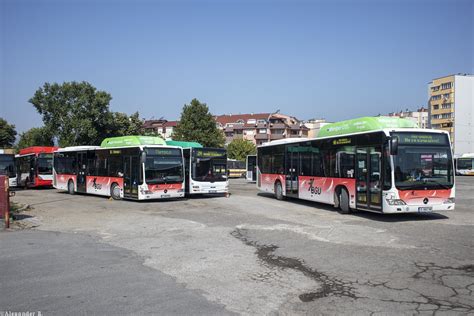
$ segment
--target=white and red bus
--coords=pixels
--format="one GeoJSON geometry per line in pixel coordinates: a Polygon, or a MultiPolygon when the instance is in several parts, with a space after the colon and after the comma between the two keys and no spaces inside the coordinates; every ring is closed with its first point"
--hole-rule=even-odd
{"type": "Polygon", "coordinates": [[[25,188],[40,187],[48,187],[52,186],[53,178],[53,152],[59,148],[57,147],[34,146],[26,148],[20,150],[18,155],[16,155],[17,175],[17,185],[25,188]]]}
{"type": "Polygon", "coordinates": [[[463,154],[459,157],[455,158],[456,175],[460,175],[469,176],[474,176],[474,153],[467,153],[463,154]]]}
{"type": "Polygon", "coordinates": [[[200,144],[196,142],[189,142],[168,140],[166,145],[178,146],[183,148],[183,153],[185,160],[185,190],[186,194],[227,194],[229,191],[229,182],[227,174],[227,153],[226,149],[220,148],[212,148],[204,147],[200,144]]]}
{"type": "Polygon", "coordinates": [[[126,136],[105,139],[100,146],[88,146],[68,147],[60,149],[54,153],[54,187],[61,190],[66,190],[71,194],[78,192],[112,197],[114,199],[128,199],[139,200],[177,198],[184,197],[184,161],[182,148],[174,146],[167,146],[162,138],[142,136],[126,136]]]}
{"type": "Polygon", "coordinates": [[[343,213],[348,213],[354,210],[364,210],[385,213],[406,213],[446,211],[455,209],[455,193],[453,161],[451,147],[448,133],[438,130],[417,129],[410,121],[397,118],[369,117],[325,125],[316,139],[289,139],[267,143],[258,147],[257,185],[260,190],[273,193],[279,199],[290,197],[335,205],[343,213]]]}

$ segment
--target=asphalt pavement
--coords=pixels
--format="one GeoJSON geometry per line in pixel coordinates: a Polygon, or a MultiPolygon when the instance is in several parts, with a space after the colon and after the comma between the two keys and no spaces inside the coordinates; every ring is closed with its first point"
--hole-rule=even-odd
{"type": "Polygon", "coordinates": [[[0,265],[4,273],[0,273],[0,311],[41,311],[53,314],[218,314],[235,313],[245,315],[284,314],[293,315],[335,314],[355,315],[418,314],[474,314],[474,194],[474,177],[457,177],[456,211],[437,214],[384,215],[362,212],[343,216],[327,205],[296,200],[277,201],[270,195],[259,193],[254,185],[239,179],[231,182],[231,196],[152,202],[114,201],[101,197],[84,195],[71,195],[53,190],[36,190],[18,191],[13,201],[31,205],[32,209],[22,214],[19,230],[0,232],[0,265]]]}

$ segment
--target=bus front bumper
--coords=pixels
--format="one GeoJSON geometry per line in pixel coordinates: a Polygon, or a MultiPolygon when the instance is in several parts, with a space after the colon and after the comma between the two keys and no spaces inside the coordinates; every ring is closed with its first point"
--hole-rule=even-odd
{"type": "Polygon", "coordinates": [[[455,203],[445,203],[441,204],[436,204],[427,206],[423,204],[417,205],[389,205],[385,204],[383,209],[383,213],[423,213],[433,213],[451,211],[455,209],[455,203]]]}

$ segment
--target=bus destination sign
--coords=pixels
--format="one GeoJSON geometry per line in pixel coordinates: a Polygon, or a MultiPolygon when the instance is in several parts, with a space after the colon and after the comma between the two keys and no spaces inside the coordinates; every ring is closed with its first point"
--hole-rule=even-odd
{"type": "Polygon", "coordinates": [[[407,144],[405,145],[414,144],[443,145],[448,145],[448,140],[446,134],[439,134],[417,133],[397,133],[392,136],[398,136],[400,144],[407,144]]]}
{"type": "Polygon", "coordinates": [[[225,155],[225,151],[209,150],[196,149],[196,156],[199,157],[220,157],[225,155]]]}
{"type": "Polygon", "coordinates": [[[351,144],[351,139],[349,138],[340,138],[338,139],[334,139],[332,143],[334,144],[332,145],[344,145],[351,144]]]}
{"type": "Polygon", "coordinates": [[[175,148],[147,148],[146,151],[147,155],[158,156],[180,156],[181,154],[179,149],[175,148]]]}

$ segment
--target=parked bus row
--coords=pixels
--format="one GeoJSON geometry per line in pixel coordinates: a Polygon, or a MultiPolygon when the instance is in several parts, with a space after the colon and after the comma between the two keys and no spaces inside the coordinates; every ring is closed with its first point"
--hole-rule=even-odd
{"type": "Polygon", "coordinates": [[[61,148],[36,147],[23,150],[15,157],[3,155],[0,160],[2,169],[13,176],[16,170],[16,184],[27,187],[51,184],[56,188],[73,194],[77,192],[137,200],[175,198],[183,197],[187,194],[229,193],[229,167],[237,169],[239,176],[244,175],[248,181],[254,181],[261,191],[272,193],[280,200],[290,197],[331,204],[343,213],[359,210],[387,213],[433,212],[453,210],[455,206],[455,193],[454,176],[463,168],[472,169],[474,157],[468,156],[458,158],[454,167],[449,134],[439,130],[419,129],[410,121],[398,118],[370,117],[329,124],[323,127],[316,139],[287,139],[265,143],[257,148],[257,155],[248,156],[244,164],[229,160],[224,149],[206,148],[195,142],[165,141],[157,137],[134,136],[118,137],[105,139],[100,146],[84,146],[61,148]]]}

